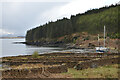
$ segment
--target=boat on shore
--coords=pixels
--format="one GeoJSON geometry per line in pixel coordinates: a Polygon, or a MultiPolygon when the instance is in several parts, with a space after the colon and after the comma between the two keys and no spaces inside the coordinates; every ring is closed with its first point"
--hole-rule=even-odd
{"type": "Polygon", "coordinates": [[[108,52],[109,50],[109,48],[103,47],[94,47],[96,48],[96,52],[108,52]]]}
{"type": "Polygon", "coordinates": [[[102,52],[108,52],[109,50],[110,49],[105,46],[105,39],[106,41],[105,36],[105,25],[104,27],[104,45],[102,46],[100,46],[99,39],[99,33],[98,36],[98,47],[95,47],[96,51],[97,52],[102,53],[100,52],[104,53],[102,52]]]}

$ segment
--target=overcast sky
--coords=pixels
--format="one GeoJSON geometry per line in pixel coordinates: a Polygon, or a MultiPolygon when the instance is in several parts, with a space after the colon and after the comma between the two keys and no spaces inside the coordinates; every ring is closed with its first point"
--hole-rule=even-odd
{"type": "Polygon", "coordinates": [[[105,5],[109,5],[114,4],[119,2],[119,0],[4,0],[0,2],[0,35],[10,34],[13,35],[25,35],[27,30],[28,30],[37,26],[42,25],[48,22],[49,21],[56,21],[58,19],[62,19],[64,17],[70,18],[71,15],[74,15],[79,13],[83,13],[88,10],[95,8],[99,8],[105,6],[105,5]]]}

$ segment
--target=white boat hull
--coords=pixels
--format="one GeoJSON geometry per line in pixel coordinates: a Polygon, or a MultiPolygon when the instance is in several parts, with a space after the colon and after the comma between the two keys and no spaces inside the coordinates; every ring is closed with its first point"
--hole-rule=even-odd
{"type": "Polygon", "coordinates": [[[104,47],[94,47],[96,48],[96,52],[108,52],[110,50],[108,48],[104,47]]]}

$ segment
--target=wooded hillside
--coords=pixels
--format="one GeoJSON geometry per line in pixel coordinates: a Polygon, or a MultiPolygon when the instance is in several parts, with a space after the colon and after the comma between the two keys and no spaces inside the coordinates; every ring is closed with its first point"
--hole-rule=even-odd
{"type": "Polygon", "coordinates": [[[94,34],[103,33],[103,26],[105,25],[106,27],[107,35],[112,38],[119,38],[120,34],[118,32],[118,14],[120,13],[118,9],[119,7],[120,9],[120,5],[112,5],[108,7],[106,7],[108,6],[97,9],[89,10],[86,12],[81,14],[73,15],[72,15],[70,19],[65,18],[58,20],[54,22],[50,22],[45,24],[32,29],[27,31],[26,37],[26,41],[28,42],[35,41],[47,40],[57,38],[62,36],[69,35],[73,33],[79,32],[79,33],[83,32],[87,32],[89,34],[94,34]]]}

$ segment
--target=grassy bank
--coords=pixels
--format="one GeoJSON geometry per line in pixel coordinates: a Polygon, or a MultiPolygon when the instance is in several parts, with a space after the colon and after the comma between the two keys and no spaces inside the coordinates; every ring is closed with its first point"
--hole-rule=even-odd
{"type": "Polygon", "coordinates": [[[90,68],[82,70],[77,70],[73,68],[69,68],[67,73],[61,73],[64,75],[71,75],[73,79],[74,78],[118,78],[118,64],[114,64],[115,65],[100,66],[102,67],[94,68],[90,68]]]}

